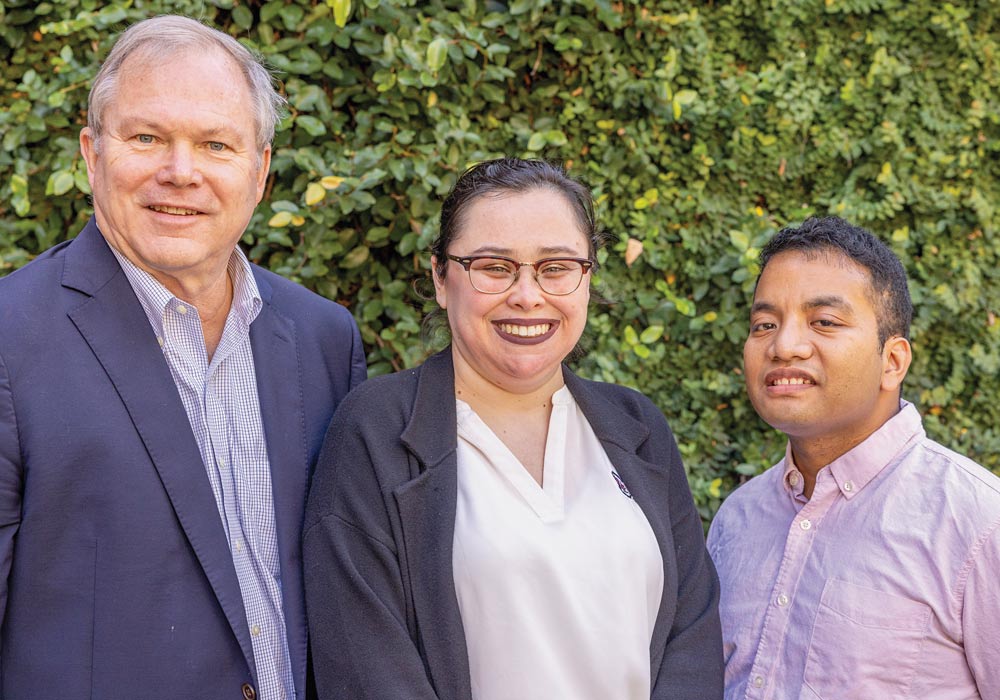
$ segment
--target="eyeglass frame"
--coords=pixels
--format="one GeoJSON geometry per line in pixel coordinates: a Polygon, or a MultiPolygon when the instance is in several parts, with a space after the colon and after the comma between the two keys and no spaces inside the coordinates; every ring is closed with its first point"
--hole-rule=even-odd
{"type": "Polygon", "coordinates": [[[567,256],[554,256],[543,258],[533,262],[519,261],[505,256],[493,255],[458,256],[446,253],[447,258],[460,264],[468,274],[470,283],[475,291],[485,294],[502,294],[507,292],[516,284],[522,267],[527,266],[532,267],[534,271],[534,278],[542,292],[554,296],[566,296],[577,291],[582,283],[583,276],[592,271],[596,264],[595,260],[588,258],[579,258],[567,256]],[[516,269],[508,287],[502,290],[494,292],[480,290],[472,280],[471,271],[471,266],[474,262],[481,259],[490,259],[506,261],[515,265],[516,269]],[[545,263],[558,260],[571,261],[580,264],[582,268],[581,274],[576,286],[568,292],[554,293],[546,290],[538,279],[538,267],[545,263]]]}

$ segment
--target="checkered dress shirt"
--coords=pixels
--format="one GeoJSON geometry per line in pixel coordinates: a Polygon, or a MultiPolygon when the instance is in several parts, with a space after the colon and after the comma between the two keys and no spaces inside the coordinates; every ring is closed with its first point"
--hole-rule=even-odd
{"type": "Polygon", "coordinates": [[[284,700],[295,697],[284,616],[270,467],[264,437],[249,330],[251,324],[261,310],[262,301],[246,256],[236,247],[228,263],[228,272],[233,284],[233,300],[218,347],[209,361],[197,309],[172,295],[164,286],[112,248],[141,304],[154,331],[181,398],[198,445],[228,539],[248,621],[258,680],[258,697],[262,700],[284,700]]]}

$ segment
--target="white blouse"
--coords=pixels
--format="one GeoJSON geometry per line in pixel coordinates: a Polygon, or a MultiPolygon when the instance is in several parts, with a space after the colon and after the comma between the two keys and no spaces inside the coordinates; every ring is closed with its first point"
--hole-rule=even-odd
{"type": "Polygon", "coordinates": [[[458,495],[453,555],[455,585],[468,649],[474,700],[648,700],[650,693],[650,641],[663,589],[663,564],[657,541],[645,515],[634,501],[567,387],[553,394],[541,487],[469,405],[458,399],[458,495]]]}

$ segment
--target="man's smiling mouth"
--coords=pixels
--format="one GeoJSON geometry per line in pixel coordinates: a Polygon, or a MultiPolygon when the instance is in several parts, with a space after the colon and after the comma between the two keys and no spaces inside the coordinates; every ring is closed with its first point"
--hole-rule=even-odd
{"type": "Polygon", "coordinates": [[[196,210],[163,205],[151,205],[147,208],[157,212],[174,215],[191,216],[199,214],[200,212],[196,210]]]}

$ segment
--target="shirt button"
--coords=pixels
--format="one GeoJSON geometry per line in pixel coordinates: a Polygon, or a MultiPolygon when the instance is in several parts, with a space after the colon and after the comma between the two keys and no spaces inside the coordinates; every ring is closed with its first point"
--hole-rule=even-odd
{"type": "Polygon", "coordinates": [[[792,486],[796,486],[799,481],[799,476],[797,472],[792,472],[789,476],[789,482],[792,486]]]}
{"type": "Polygon", "coordinates": [[[846,481],[843,485],[843,490],[846,492],[852,492],[854,488],[854,485],[852,481],[846,481]]]}
{"type": "Polygon", "coordinates": [[[164,345],[164,340],[161,336],[157,336],[157,341],[160,347],[162,348],[164,345]]]}
{"type": "Polygon", "coordinates": [[[261,629],[259,625],[255,624],[251,627],[251,632],[252,636],[257,637],[261,634],[261,629]]]}
{"type": "Polygon", "coordinates": [[[244,683],[241,687],[242,697],[246,700],[256,700],[256,692],[252,685],[248,683],[244,683]]]}
{"type": "Polygon", "coordinates": [[[243,548],[242,540],[237,540],[235,544],[235,548],[237,552],[242,552],[243,548]]]}
{"type": "Polygon", "coordinates": [[[186,315],[188,311],[186,307],[182,305],[178,305],[176,310],[178,314],[182,315],[186,315]]]}
{"type": "Polygon", "coordinates": [[[752,683],[755,688],[759,688],[763,687],[764,683],[764,677],[758,675],[753,678],[752,683]]]}
{"type": "Polygon", "coordinates": [[[804,530],[810,530],[812,526],[811,520],[805,519],[800,522],[800,528],[804,530]]]}
{"type": "Polygon", "coordinates": [[[785,594],[780,594],[777,598],[777,605],[780,607],[784,607],[788,605],[789,601],[789,597],[785,594]]]}

